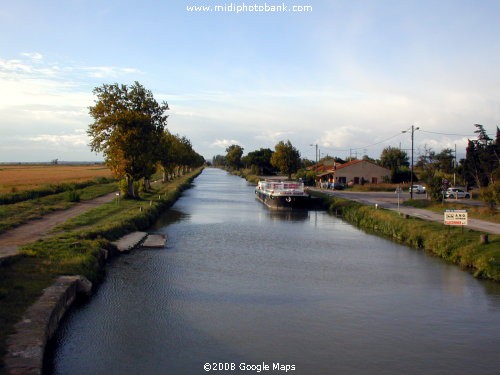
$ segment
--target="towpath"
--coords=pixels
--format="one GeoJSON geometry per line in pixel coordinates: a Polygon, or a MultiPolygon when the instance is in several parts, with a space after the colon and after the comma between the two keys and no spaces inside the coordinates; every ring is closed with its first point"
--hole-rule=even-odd
{"type": "MultiPolygon", "coordinates": [[[[308,188],[308,190],[324,193],[359,202],[364,204],[373,205],[377,204],[381,208],[389,209],[394,211],[398,211],[402,214],[408,215],[422,219],[434,221],[443,223],[444,219],[442,213],[438,213],[427,210],[404,206],[400,204],[398,209],[397,196],[393,193],[352,192],[340,191],[336,191],[314,188],[308,188]]],[[[498,224],[482,220],[469,218],[467,228],[490,234],[500,234],[500,224],[498,224]]],[[[400,202],[401,204],[403,201],[403,197],[400,202]]]]}
{"type": "Polygon", "coordinates": [[[34,220],[0,234],[0,259],[17,254],[19,247],[26,244],[37,240],[44,237],[51,229],[75,216],[79,215],[94,207],[113,200],[116,196],[116,191],[84,202],[79,203],[68,209],[57,211],[43,216],[42,218],[34,220]]]}

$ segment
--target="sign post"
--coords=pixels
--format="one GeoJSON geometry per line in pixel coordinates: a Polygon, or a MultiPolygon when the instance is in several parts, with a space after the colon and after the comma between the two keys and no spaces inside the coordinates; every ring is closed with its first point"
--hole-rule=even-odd
{"type": "Polygon", "coordinates": [[[445,225],[454,226],[461,226],[462,228],[462,233],[463,231],[463,226],[469,225],[468,224],[468,215],[466,210],[446,210],[444,213],[444,223],[445,225]]]}
{"type": "Polygon", "coordinates": [[[398,206],[398,214],[400,214],[400,195],[402,191],[401,186],[400,188],[399,184],[395,192],[396,193],[398,198],[397,202],[398,206]]]}

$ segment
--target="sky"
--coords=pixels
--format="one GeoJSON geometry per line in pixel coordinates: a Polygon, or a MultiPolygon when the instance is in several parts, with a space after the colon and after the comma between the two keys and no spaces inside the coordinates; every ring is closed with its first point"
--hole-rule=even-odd
{"type": "Polygon", "coordinates": [[[0,162],[85,161],[103,160],[102,155],[91,152],[86,131],[92,122],[88,109],[94,102],[93,88],[109,83],[132,84],[137,81],[150,90],[158,101],[167,101],[170,107],[167,129],[190,139],[194,149],[208,159],[218,154],[224,155],[229,144],[237,144],[244,148],[244,154],[262,148],[273,148],[280,141],[290,140],[304,158],[315,160],[317,144],[321,156],[369,156],[378,159],[383,148],[390,146],[411,150],[411,132],[402,133],[415,125],[414,146],[416,157],[429,149],[438,152],[445,148],[457,148],[457,158],[464,157],[467,139],[476,139],[474,123],[482,124],[493,138],[500,123],[500,0],[265,0],[238,1],[212,0],[141,1],[117,0],[14,1],[0,0],[0,162]]]}

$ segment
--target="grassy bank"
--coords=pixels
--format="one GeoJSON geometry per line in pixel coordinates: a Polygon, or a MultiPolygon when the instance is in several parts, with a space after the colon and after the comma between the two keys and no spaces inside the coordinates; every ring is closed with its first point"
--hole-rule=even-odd
{"type": "Polygon", "coordinates": [[[228,168],[228,172],[234,175],[241,177],[245,179],[249,182],[255,185],[259,184],[258,183],[262,178],[257,175],[253,174],[252,173],[250,169],[230,170],[228,168]]]}
{"type": "Polygon", "coordinates": [[[474,206],[461,203],[461,200],[447,200],[441,203],[430,200],[416,199],[411,200],[406,200],[402,205],[426,209],[434,212],[441,213],[445,210],[456,209],[467,210],[469,217],[482,220],[490,221],[494,223],[500,224],[500,215],[498,211],[485,206],[474,206]]]}
{"type": "Polygon", "coordinates": [[[34,219],[39,218],[51,212],[66,209],[76,204],[81,201],[86,201],[118,190],[117,183],[105,181],[102,183],[90,184],[82,187],[48,195],[41,197],[37,197],[11,204],[0,204],[0,233],[1,233],[34,219]]]}
{"type": "Polygon", "coordinates": [[[396,212],[363,205],[359,203],[343,199],[324,196],[330,212],[339,214],[348,222],[366,231],[384,236],[402,244],[431,253],[472,272],[475,277],[500,281],[500,235],[489,235],[489,244],[480,244],[480,233],[476,231],[465,229],[454,227],[449,227],[440,223],[423,220],[416,218],[401,216],[396,212]]]}
{"type": "MultiPolygon", "coordinates": [[[[56,228],[50,238],[34,242],[23,247],[20,255],[0,265],[0,359],[4,356],[6,348],[5,341],[8,335],[12,333],[14,324],[20,320],[24,312],[59,275],[83,275],[93,282],[97,282],[101,280],[103,260],[101,256],[102,250],[114,251],[110,242],[129,232],[136,230],[144,230],[151,226],[163,212],[173,204],[184,190],[189,187],[191,182],[201,172],[201,168],[165,184],[155,184],[150,192],[142,194],[142,200],[115,200],[97,207],[78,217],[56,228]]],[[[0,375],[3,368],[0,364],[0,375]]]]}

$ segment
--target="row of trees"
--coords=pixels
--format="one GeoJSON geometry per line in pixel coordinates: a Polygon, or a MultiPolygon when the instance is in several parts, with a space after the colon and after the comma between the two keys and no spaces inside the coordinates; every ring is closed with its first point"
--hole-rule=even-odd
{"type": "Polygon", "coordinates": [[[92,90],[97,97],[94,105],[89,108],[89,112],[94,121],[89,127],[87,132],[91,139],[90,146],[92,151],[103,153],[106,165],[112,170],[115,176],[126,181],[126,196],[136,198],[137,194],[134,188],[134,182],[143,179],[145,189],[150,189],[150,180],[159,165],[163,170],[164,182],[170,176],[177,175],[192,167],[199,166],[204,163],[204,158],[193,150],[191,143],[187,138],[172,134],[166,129],[169,108],[166,102],[158,103],[151,92],[136,81],[132,86],[113,84],[105,84],[92,90]]]}
{"type": "Polygon", "coordinates": [[[275,150],[261,148],[261,149],[249,153],[243,158],[243,148],[238,145],[232,145],[226,148],[226,156],[218,155],[213,158],[212,162],[214,166],[222,166],[234,169],[238,169],[242,167],[251,168],[255,169],[255,173],[262,174],[271,174],[278,171],[286,175],[291,178],[292,173],[295,173],[301,166],[300,152],[287,140],[286,142],[282,141],[275,145],[275,150]]]}

